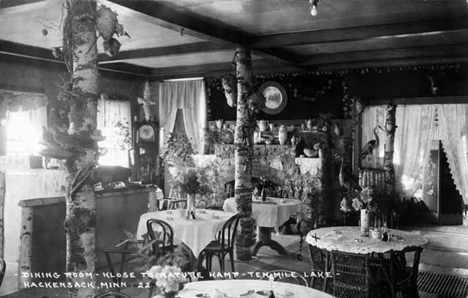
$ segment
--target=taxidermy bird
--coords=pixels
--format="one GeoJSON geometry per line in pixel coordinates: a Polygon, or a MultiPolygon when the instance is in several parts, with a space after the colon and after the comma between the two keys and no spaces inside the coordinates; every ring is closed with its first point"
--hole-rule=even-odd
{"type": "Polygon", "coordinates": [[[342,155],[338,154],[334,156],[340,160],[339,180],[340,186],[340,187],[349,190],[356,190],[360,191],[361,189],[358,182],[352,179],[346,179],[345,174],[343,169],[344,167],[344,159],[342,155]]]}
{"type": "Polygon", "coordinates": [[[374,140],[371,140],[367,142],[364,146],[361,151],[360,158],[360,160],[362,160],[368,156],[373,157],[373,150],[377,147],[379,146],[379,138],[377,133],[378,127],[375,127],[373,131],[375,138],[374,140]]]}
{"type": "Polygon", "coordinates": [[[142,105],[146,121],[150,121],[152,115],[151,112],[151,106],[157,104],[151,101],[151,87],[148,81],[146,81],[145,84],[143,98],[137,97],[138,104],[142,105]]]}

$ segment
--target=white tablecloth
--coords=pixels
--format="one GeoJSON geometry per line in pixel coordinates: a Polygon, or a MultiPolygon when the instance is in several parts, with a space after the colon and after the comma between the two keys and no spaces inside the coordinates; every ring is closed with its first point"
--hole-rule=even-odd
{"type": "MultiPolygon", "coordinates": [[[[234,279],[230,280],[227,280],[217,280],[193,282],[186,284],[183,290],[179,292],[177,296],[183,298],[203,297],[205,293],[207,297],[214,297],[213,294],[224,295],[221,297],[238,297],[255,298],[268,297],[268,296],[257,294],[257,291],[270,291],[270,282],[267,280],[234,279]],[[246,293],[250,290],[255,292],[251,294],[239,296],[246,293]],[[216,289],[223,294],[216,293],[216,289]]],[[[306,297],[321,298],[330,298],[334,297],[324,292],[308,287],[288,283],[278,282],[274,282],[272,290],[277,298],[302,298],[306,297]]]]}
{"type": "Polygon", "coordinates": [[[307,243],[311,244],[328,251],[337,251],[360,254],[379,253],[383,253],[391,251],[401,251],[408,247],[416,246],[423,247],[428,244],[428,240],[419,234],[410,232],[392,229],[388,229],[388,233],[394,236],[391,241],[383,241],[380,239],[374,239],[370,237],[364,237],[360,235],[360,227],[356,226],[343,226],[339,227],[334,227],[320,228],[309,232],[306,238],[307,243]]]}
{"type": "Polygon", "coordinates": [[[192,251],[196,258],[202,250],[213,240],[215,236],[222,228],[224,223],[236,213],[213,210],[206,210],[206,213],[201,213],[201,211],[197,210],[195,220],[185,220],[185,210],[182,211],[183,216],[181,216],[180,210],[171,210],[169,211],[158,211],[142,214],[140,218],[137,230],[137,238],[141,239],[147,232],[146,221],[152,218],[163,220],[169,223],[173,229],[175,242],[181,241],[187,245],[192,251]]]}
{"type": "MultiPolygon", "coordinates": [[[[257,226],[266,227],[272,227],[277,228],[283,224],[289,219],[291,215],[298,212],[302,212],[302,204],[300,200],[296,199],[289,199],[273,198],[269,197],[266,201],[276,203],[274,204],[262,204],[261,201],[253,201],[252,208],[252,216],[256,221],[257,226]]],[[[229,198],[225,200],[223,207],[224,210],[230,212],[237,212],[237,206],[234,198],[229,198]]]]}

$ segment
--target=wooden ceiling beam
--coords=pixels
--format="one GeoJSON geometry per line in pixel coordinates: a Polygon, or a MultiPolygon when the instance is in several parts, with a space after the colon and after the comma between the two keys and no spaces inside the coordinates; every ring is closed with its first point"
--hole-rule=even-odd
{"type": "Polygon", "coordinates": [[[0,10],[4,11],[0,11],[0,14],[13,13],[22,12],[31,10],[39,8],[44,6],[47,2],[46,0],[0,0],[0,10]]]}
{"type": "Polygon", "coordinates": [[[458,44],[460,45],[420,47],[410,48],[405,48],[386,50],[365,51],[361,51],[342,53],[324,54],[314,55],[307,58],[302,62],[302,65],[321,65],[341,63],[346,63],[364,61],[389,60],[390,59],[406,59],[410,60],[415,58],[426,57],[457,57],[468,56],[468,44],[458,44]]]}
{"type": "Polygon", "coordinates": [[[368,68],[382,68],[387,67],[391,68],[398,67],[424,66],[431,65],[450,64],[463,63],[468,63],[468,56],[464,56],[456,57],[453,56],[449,57],[416,57],[409,59],[393,59],[374,61],[373,60],[354,62],[349,62],[341,63],[317,65],[315,66],[315,70],[320,71],[331,71],[346,70],[368,68]]]}
{"type": "MultiPolygon", "coordinates": [[[[157,68],[152,70],[150,77],[150,81],[159,81],[169,79],[199,77],[204,77],[221,76],[229,72],[232,63],[212,63],[214,64],[195,65],[193,66],[179,67],[157,68]]],[[[261,73],[277,72],[279,71],[284,72],[301,71],[296,67],[280,65],[271,63],[271,61],[267,59],[253,61],[253,69],[254,73],[261,73]]]]}
{"type": "Polygon", "coordinates": [[[100,64],[113,63],[117,61],[120,61],[132,59],[148,58],[165,56],[180,55],[185,55],[197,53],[208,52],[233,49],[230,46],[222,44],[217,44],[209,42],[197,42],[195,43],[163,47],[143,49],[134,50],[126,51],[118,53],[115,57],[110,57],[105,54],[99,54],[98,60],[100,64]]]}
{"type": "Polygon", "coordinates": [[[357,27],[343,28],[279,34],[253,37],[250,41],[249,46],[255,49],[262,49],[267,48],[317,44],[353,41],[360,41],[375,38],[382,38],[400,35],[411,35],[435,32],[459,30],[468,28],[468,19],[465,15],[460,17],[444,18],[429,20],[421,20],[389,24],[382,24],[357,27]]]}
{"type": "MultiPolygon", "coordinates": [[[[119,15],[123,15],[134,18],[177,32],[182,35],[190,36],[202,39],[208,42],[212,42],[236,48],[247,46],[248,40],[252,40],[253,36],[236,28],[231,27],[220,21],[204,19],[189,12],[169,7],[167,3],[154,1],[116,0],[102,0],[103,4],[118,12],[119,15]]],[[[254,54],[269,59],[274,62],[285,64],[295,64],[298,62],[291,59],[290,55],[277,56],[274,52],[269,53],[269,50],[258,50],[252,49],[254,54]]]]}
{"type": "MultiPolygon", "coordinates": [[[[0,40],[0,57],[5,61],[13,60],[18,61],[18,58],[22,59],[26,61],[36,60],[40,63],[45,63],[49,66],[56,64],[65,66],[63,60],[54,58],[51,51],[43,48],[36,47],[0,40]]],[[[147,77],[150,73],[150,68],[123,63],[115,63],[103,66],[99,66],[99,70],[110,72],[121,73],[138,76],[142,76],[147,77]]]]}

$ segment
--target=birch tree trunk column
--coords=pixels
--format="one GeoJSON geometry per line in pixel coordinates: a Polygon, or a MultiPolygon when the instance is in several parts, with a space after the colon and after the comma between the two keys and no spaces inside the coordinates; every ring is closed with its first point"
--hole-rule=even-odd
{"type": "Polygon", "coordinates": [[[65,226],[67,249],[66,271],[71,274],[67,276],[67,281],[73,283],[86,283],[87,287],[77,287],[69,288],[69,297],[93,297],[95,291],[96,245],[96,206],[93,182],[93,177],[96,161],[97,143],[90,137],[96,128],[98,83],[97,55],[95,22],[96,0],[70,0],[67,17],[65,21],[64,35],[72,63],[65,61],[72,66],[72,91],[73,97],[69,99],[69,125],[66,144],[70,150],[78,153],[66,162],[68,189],[66,197],[66,213],[65,226]]]}
{"type": "Polygon", "coordinates": [[[252,217],[252,165],[251,158],[253,149],[252,136],[251,116],[249,111],[247,98],[250,94],[252,89],[251,80],[251,57],[250,50],[243,48],[237,49],[235,61],[236,62],[237,84],[237,119],[234,139],[235,149],[235,194],[238,212],[240,216],[240,221],[241,231],[238,237],[236,245],[237,257],[240,260],[249,260],[252,256],[252,247],[255,242],[254,235],[255,221],[252,217]]]}
{"type": "MultiPolygon", "coordinates": [[[[385,183],[385,195],[387,203],[386,205],[395,203],[395,186],[396,182],[394,165],[393,161],[394,153],[394,146],[396,126],[396,105],[391,104],[387,105],[386,112],[385,125],[384,129],[386,133],[386,138],[384,152],[384,157],[385,183]]],[[[387,222],[390,218],[390,210],[383,210],[387,217],[387,222]]]]}

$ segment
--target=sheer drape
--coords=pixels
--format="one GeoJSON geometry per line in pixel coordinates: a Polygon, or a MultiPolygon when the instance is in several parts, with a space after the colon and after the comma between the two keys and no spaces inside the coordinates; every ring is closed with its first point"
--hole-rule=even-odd
{"type": "Polygon", "coordinates": [[[433,105],[402,105],[397,107],[396,114],[396,122],[397,128],[395,134],[395,147],[394,158],[395,172],[397,179],[397,190],[408,196],[415,196],[415,192],[422,192],[422,180],[424,176],[425,168],[428,163],[428,157],[430,152],[431,138],[431,134],[434,129],[434,122],[437,108],[433,105]]]}
{"type": "Polygon", "coordinates": [[[468,142],[467,138],[468,131],[467,127],[468,123],[468,104],[452,104],[450,105],[440,105],[439,110],[440,136],[441,135],[442,144],[446,153],[451,173],[457,188],[462,196],[465,203],[468,204],[468,142]]]}
{"type": "MultiPolygon", "coordinates": [[[[166,135],[173,131],[175,123],[178,108],[183,110],[184,124],[187,135],[193,146],[196,151],[200,152],[202,140],[202,129],[206,127],[207,116],[206,111],[206,104],[205,85],[203,80],[193,80],[189,81],[165,82],[160,84],[159,93],[159,116],[161,128],[166,135]]],[[[160,142],[161,147],[164,142],[160,142]]],[[[163,135],[163,138],[168,137],[163,135]]]]}
{"type": "Polygon", "coordinates": [[[107,100],[99,100],[98,104],[97,127],[107,139],[99,143],[99,146],[107,148],[107,153],[99,158],[99,163],[102,165],[118,165],[128,167],[129,165],[129,158],[128,151],[131,146],[131,139],[128,138],[131,136],[131,116],[130,103],[129,101],[107,100]]]}

